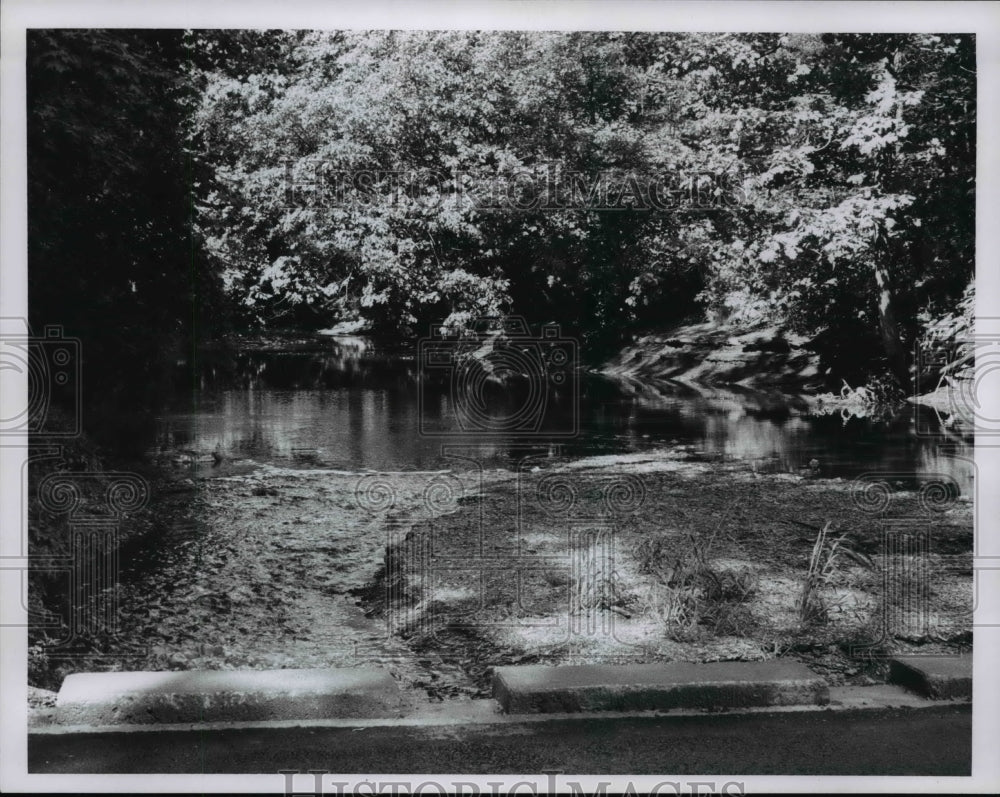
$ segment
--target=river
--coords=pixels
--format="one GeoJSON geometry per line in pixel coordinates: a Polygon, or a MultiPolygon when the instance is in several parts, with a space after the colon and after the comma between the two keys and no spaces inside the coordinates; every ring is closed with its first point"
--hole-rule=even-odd
{"type": "Polygon", "coordinates": [[[506,467],[527,454],[564,458],[681,446],[701,457],[750,460],[769,472],[796,472],[818,462],[816,476],[852,478],[870,472],[889,473],[902,482],[947,475],[968,495],[973,487],[973,440],[943,426],[933,409],[909,404],[890,418],[869,418],[846,414],[810,414],[808,403],[797,397],[746,390],[697,388],[677,383],[635,388],[596,373],[584,373],[558,387],[545,385],[545,395],[513,395],[499,387],[479,386],[477,414],[460,416],[454,394],[461,377],[441,367],[428,380],[415,347],[363,338],[299,335],[250,341],[237,352],[216,350],[200,354],[197,362],[178,365],[178,382],[192,388],[174,393],[157,420],[155,441],[147,453],[154,458],[190,466],[197,475],[220,475],[268,464],[286,467],[391,470],[462,469],[477,461],[483,467],[506,467]],[[531,412],[545,414],[538,434],[531,425],[531,412]]]}

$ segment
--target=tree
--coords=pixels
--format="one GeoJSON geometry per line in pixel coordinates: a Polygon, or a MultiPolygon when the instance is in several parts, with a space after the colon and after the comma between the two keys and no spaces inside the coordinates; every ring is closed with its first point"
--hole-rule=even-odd
{"type": "MultiPolygon", "coordinates": [[[[861,344],[832,364],[843,373],[869,335],[882,347],[883,361],[902,387],[907,388],[917,308],[936,297],[956,302],[973,272],[974,166],[974,48],[970,37],[921,35],[831,35],[822,37],[783,37],[756,73],[771,74],[769,92],[754,90],[753,95],[772,98],[768,108],[723,94],[727,102],[735,99],[735,115],[752,121],[741,126],[741,156],[756,173],[752,198],[719,276],[727,291],[738,284],[778,305],[799,328],[832,338],[861,332],[861,344]],[[781,97],[778,86],[794,86],[781,97]]],[[[719,86],[739,86],[738,74],[722,72],[719,86]]]]}
{"type": "Polygon", "coordinates": [[[186,76],[183,34],[175,31],[83,30],[29,30],[27,45],[29,284],[29,316],[37,332],[46,324],[60,324],[83,341],[84,381],[92,407],[109,407],[116,391],[152,395],[162,353],[177,345],[199,312],[192,305],[192,273],[195,269],[189,232],[190,180],[184,134],[187,109],[193,94],[186,76]]]}
{"type": "Polygon", "coordinates": [[[547,186],[554,177],[600,179],[601,170],[640,171],[666,166],[661,130],[636,127],[638,83],[632,39],[624,34],[388,33],[310,34],[293,45],[284,64],[239,77],[209,69],[197,124],[214,166],[213,189],[198,207],[201,227],[235,297],[263,322],[337,316],[354,309],[387,328],[423,328],[432,318],[460,328],[476,317],[531,307],[578,330],[613,329],[610,322],[639,303],[625,301],[665,265],[676,225],[671,218],[622,208],[611,214],[551,201],[547,186]]]}
{"type": "Polygon", "coordinates": [[[813,335],[834,375],[861,381],[887,370],[905,387],[918,315],[936,302],[951,310],[973,273],[974,43],[964,36],[900,35],[399,32],[270,34],[253,45],[215,33],[212,55],[201,64],[201,95],[194,126],[203,164],[197,219],[211,258],[233,297],[257,323],[321,323],[358,313],[384,329],[417,331],[434,319],[459,329],[477,316],[516,312],[562,322],[596,357],[630,330],[661,327],[712,308],[746,321],[767,317],[813,335]],[[653,180],[672,181],[676,190],[732,193],[727,202],[651,207],[643,192],[653,180]]]}

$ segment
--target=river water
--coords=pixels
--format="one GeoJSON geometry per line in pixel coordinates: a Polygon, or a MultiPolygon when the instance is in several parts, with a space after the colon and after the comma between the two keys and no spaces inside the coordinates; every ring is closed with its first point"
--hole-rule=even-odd
{"type": "Polygon", "coordinates": [[[818,461],[814,475],[849,478],[876,471],[906,483],[946,475],[968,496],[973,488],[973,440],[942,425],[934,410],[910,405],[893,417],[876,419],[843,414],[810,414],[806,402],[791,396],[732,389],[699,389],[674,383],[636,388],[595,373],[582,373],[557,385],[543,380],[541,390],[530,396],[487,383],[472,385],[474,407],[468,412],[468,383],[452,367],[422,368],[418,349],[361,337],[299,336],[249,342],[237,352],[204,352],[196,362],[178,365],[178,380],[192,387],[174,395],[157,421],[152,457],[190,466],[199,475],[215,476],[264,464],[286,467],[391,470],[463,469],[475,462],[484,467],[505,467],[527,454],[561,458],[684,446],[697,457],[749,460],[768,472],[797,472],[818,461]]]}

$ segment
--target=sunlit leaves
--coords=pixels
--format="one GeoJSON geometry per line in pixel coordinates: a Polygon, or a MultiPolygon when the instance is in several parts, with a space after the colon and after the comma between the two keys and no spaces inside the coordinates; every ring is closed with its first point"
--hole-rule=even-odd
{"type": "Polygon", "coordinates": [[[229,59],[208,60],[196,119],[212,176],[200,186],[198,224],[231,292],[265,321],[286,322],[290,306],[325,321],[358,313],[395,329],[448,317],[455,325],[482,312],[527,311],[607,336],[634,326],[664,325],[707,306],[730,313],[761,306],[804,329],[837,329],[844,318],[876,325],[874,264],[890,274],[909,312],[937,290],[957,298],[971,271],[974,156],[974,52],[969,37],[932,35],[560,33],[379,31],[270,34],[267,60],[212,35],[229,59]],[[579,173],[589,180],[610,170],[643,175],[727,175],[740,199],[723,208],[649,212],[625,189],[615,211],[532,205],[532,181],[579,173]],[[346,176],[332,202],[308,202],[316,185],[346,176]],[[305,175],[319,162],[326,172],[303,180],[297,200],[288,202],[287,174],[305,175]]]}

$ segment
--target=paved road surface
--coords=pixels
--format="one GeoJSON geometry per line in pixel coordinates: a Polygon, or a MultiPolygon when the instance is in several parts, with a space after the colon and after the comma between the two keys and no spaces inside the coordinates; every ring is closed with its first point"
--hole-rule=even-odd
{"type": "Polygon", "coordinates": [[[407,727],[242,729],[183,732],[141,732],[80,735],[33,735],[29,741],[29,773],[276,773],[282,770],[322,769],[333,773],[540,773],[546,770],[593,774],[919,775],[962,776],[971,773],[971,705],[954,705],[917,709],[823,711],[766,714],[566,719],[496,724],[407,727]]]}

